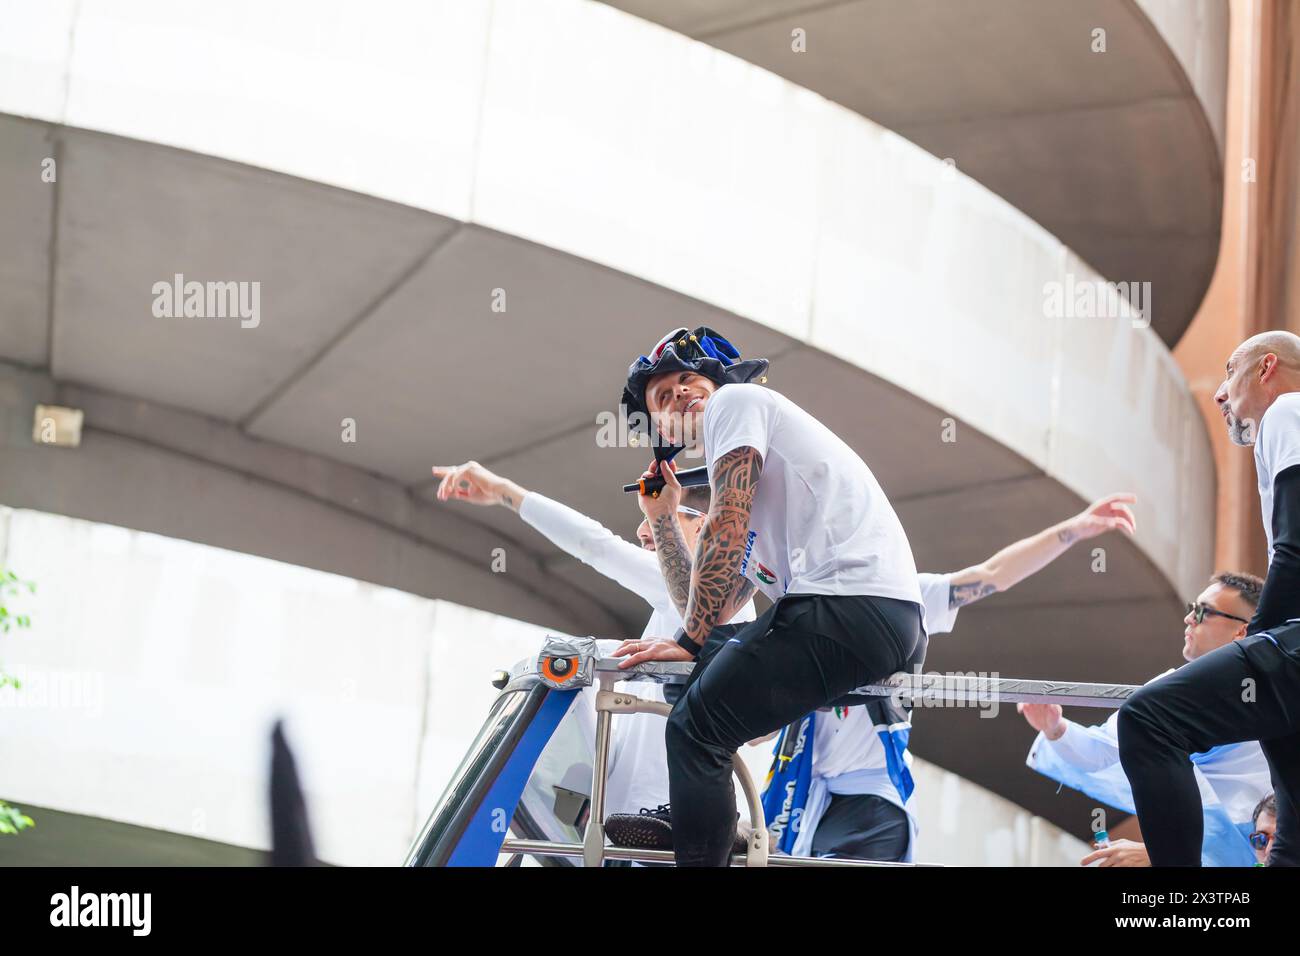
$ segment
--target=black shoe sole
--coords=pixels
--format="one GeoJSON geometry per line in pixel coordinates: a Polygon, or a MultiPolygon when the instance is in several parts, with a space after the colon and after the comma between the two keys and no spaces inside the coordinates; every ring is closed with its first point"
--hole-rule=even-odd
{"type": "MultiPolygon", "coordinates": [[[[611,843],[619,847],[670,851],[674,850],[671,823],[648,815],[613,814],[606,820],[605,833],[611,843]]],[[[748,841],[738,831],[731,851],[732,855],[745,854],[748,849],[748,841]]]]}
{"type": "Polygon", "coordinates": [[[613,814],[606,820],[605,829],[606,835],[613,844],[620,847],[671,851],[673,848],[671,824],[667,822],[647,815],[613,814]]]}

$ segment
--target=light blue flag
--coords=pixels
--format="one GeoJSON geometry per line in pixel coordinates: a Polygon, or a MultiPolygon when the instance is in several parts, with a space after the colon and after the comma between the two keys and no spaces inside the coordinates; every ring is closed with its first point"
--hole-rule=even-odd
{"type": "MultiPolygon", "coordinates": [[[[1201,794],[1204,816],[1202,866],[1253,866],[1257,859],[1247,837],[1251,829],[1249,809],[1245,809],[1245,820],[1241,822],[1242,810],[1267,793],[1270,787],[1267,766],[1256,743],[1225,745],[1191,757],[1201,794]],[[1233,813],[1224,805],[1211,780],[1225,784],[1232,796],[1233,813]]],[[[1132,791],[1119,761],[1093,771],[1081,770],[1068,762],[1040,735],[1027,764],[1040,773],[1105,804],[1130,813],[1135,813],[1132,791]]]]}

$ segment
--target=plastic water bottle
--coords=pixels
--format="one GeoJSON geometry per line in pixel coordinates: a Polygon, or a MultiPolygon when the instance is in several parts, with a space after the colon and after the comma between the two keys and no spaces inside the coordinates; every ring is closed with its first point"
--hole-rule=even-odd
{"type": "MultiPolygon", "coordinates": [[[[1094,835],[1094,842],[1097,849],[1105,848],[1109,846],[1109,840],[1108,833],[1105,829],[1097,831],[1094,835]]],[[[1099,867],[1102,861],[1095,861],[1089,864],[1090,867],[1099,867]]]]}

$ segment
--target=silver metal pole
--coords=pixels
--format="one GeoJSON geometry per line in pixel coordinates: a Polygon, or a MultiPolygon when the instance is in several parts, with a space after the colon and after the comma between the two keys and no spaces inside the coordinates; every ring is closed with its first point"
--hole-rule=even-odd
{"type": "MultiPolygon", "coordinates": [[[[592,789],[587,827],[585,834],[582,854],[585,867],[601,867],[606,856],[604,823],[607,771],[612,722],[612,711],[597,708],[597,714],[592,789]]],[[[615,680],[614,675],[602,672],[598,676],[601,693],[611,691],[615,680]]]]}
{"type": "MultiPolygon", "coordinates": [[[[765,826],[761,795],[740,755],[735,753],[732,758],[733,772],[739,778],[750,816],[749,821],[753,831],[747,842],[747,865],[759,867],[767,865],[769,858],[769,837],[765,826]]],[[[603,683],[607,678],[606,674],[598,671],[602,682],[596,705],[598,715],[606,715],[610,713],[648,713],[668,717],[672,710],[672,706],[664,702],[642,699],[629,692],[607,692],[603,683]]]]}
{"type": "Polygon", "coordinates": [[[853,693],[864,696],[890,697],[897,696],[923,706],[928,703],[963,704],[1000,703],[1047,703],[1117,709],[1138,689],[1138,685],[1109,684],[1039,680],[932,673],[928,674],[897,674],[884,682],[860,688],[853,693]]]}
{"type": "MultiPolygon", "coordinates": [[[[882,682],[862,687],[853,692],[857,696],[898,697],[918,703],[967,703],[972,704],[1002,702],[1050,703],[1116,709],[1138,689],[1138,685],[1056,681],[933,673],[913,674],[899,673],[882,682]]],[[[654,662],[619,671],[617,657],[597,660],[595,671],[598,675],[617,671],[619,680],[652,680],[669,683],[681,682],[690,674],[694,665],[686,662],[654,662]]]]}

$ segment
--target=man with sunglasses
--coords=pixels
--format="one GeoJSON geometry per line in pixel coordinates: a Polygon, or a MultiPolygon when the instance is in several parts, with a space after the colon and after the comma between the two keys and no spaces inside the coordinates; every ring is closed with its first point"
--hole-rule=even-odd
{"type": "MultiPolygon", "coordinates": [[[[1134,809],[1131,789],[1121,767],[1117,713],[1101,725],[1083,726],[1063,717],[1061,706],[1052,704],[1020,704],[1016,708],[1039,733],[1030,750],[1026,765],[1040,773],[1111,806],[1130,812],[1134,809]]],[[[1252,852],[1246,838],[1254,806],[1270,788],[1268,768],[1258,742],[1247,741],[1214,748],[1189,756],[1196,780],[1203,793],[1201,862],[1208,866],[1242,866],[1251,864],[1252,852]]],[[[1219,573],[1187,608],[1184,623],[1182,656],[1189,663],[1246,636],[1247,626],[1258,605],[1263,581],[1246,573],[1219,573]]],[[[1120,838],[1082,858],[1082,865],[1122,866],[1151,866],[1145,844],[1120,838]]],[[[1153,683],[1177,672],[1170,669],[1154,679],[1153,683]]]]}
{"type": "MultiPolygon", "coordinates": [[[[653,610],[642,634],[648,636],[674,633],[683,623],[662,579],[648,520],[644,517],[637,530],[638,547],[579,512],[494,473],[473,460],[456,466],[433,466],[433,477],[441,479],[436,499],[486,506],[506,506],[560,548],[645,600],[653,610]]],[[[668,804],[667,784],[662,773],[645,773],[646,767],[662,767],[666,760],[663,717],[651,714],[616,714],[613,719],[606,797],[607,813],[636,815],[641,808],[668,804]]],[[[693,548],[704,522],[709,496],[708,487],[687,488],[676,511],[682,538],[693,548]]],[[[634,690],[642,698],[664,700],[663,685],[641,681],[634,690]]],[[[752,602],[743,603],[729,620],[735,623],[752,621],[756,616],[752,602]]]]}
{"type": "Polygon", "coordinates": [[[1214,396],[1234,444],[1253,447],[1269,558],[1268,572],[1258,606],[1242,638],[1209,653],[1136,692],[1118,712],[1120,759],[1132,788],[1138,818],[1153,865],[1199,865],[1202,833],[1202,797],[1189,756],[1225,744],[1258,739],[1269,764],[1277,806],[1277,831],[1269,857],[1269,865],[1300,865],[1300,646],[1300,336],[1275,330],[1248,338],[1228,358],[1225,379],[1214,396]]]}
{"type": "Polygon", "coordinates": [[[697,660],[697,664],[668,721],[666,733],[674,849],[678,866],[726,866],[737,828],[730,761],[739,746],[920,660],[924,650],[923,612],[914,561],[902,525],[869,468],[852,449],[817,420],[782,395],[753,382],[766,370],[766,360],[741,361],[738,351],[712,329],[676,330],[630,366],[622,400],[630,426],[638,415],[661,448],[703,450],[713,491],[708,518],[695,549],[681,549],[690,563],[689,587],[670,587],[685,624],[672,639],[630,641],[617,653],[628,656],[623,666],[654,660],[697,660]],[[776,603],[733,637],[718,640],[713,628],[758,588],[776,603]]]}

